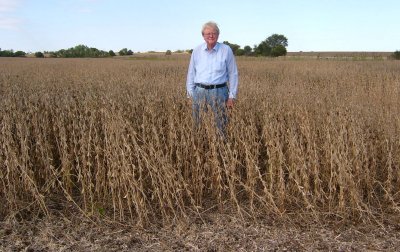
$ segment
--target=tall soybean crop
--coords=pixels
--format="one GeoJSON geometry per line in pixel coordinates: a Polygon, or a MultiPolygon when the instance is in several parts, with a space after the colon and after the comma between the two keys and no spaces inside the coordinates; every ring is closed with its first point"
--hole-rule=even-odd
{"type": "Polygon", "coordinates": [[[89,216],[103,214],[121,220],[142,224],[160,220],[164,222],[210,211],[225,211],[242,217],[283,216],[290,213],[311,215],[320,218],[331,216],[355,220],[372,218],[385,213],[397,213],[400,200],[400,120],[400,63],[394,61],[358,62],[311,60],[294,61],[238,58],[240,78],[239,96],[235,107],[230,113],[227,139],[221,141],[215,133],[212,120],[205,120],[200,129],[193,126],[190,104],[186,98],[185,85],[188,57],[163,60],[68,59],[0,59],[0,218],[47,214],[72,204],[78,212],[89,216]]]}

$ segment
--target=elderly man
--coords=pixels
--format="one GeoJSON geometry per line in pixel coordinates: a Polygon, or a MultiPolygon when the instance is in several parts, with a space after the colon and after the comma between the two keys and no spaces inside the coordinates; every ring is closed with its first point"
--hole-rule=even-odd
{"type": "Polygon", "coordinates": [[[212,22],[208,22],[203,25],[202,34],[205,42],[194,49],[192,53],[188,71],[186,84],[188,97],[192,99],[193,115],[197,125],[200,123],[201,112],[207,111],[207,109],[211,109],[215,117],[216,126],[224,136],[227,120],[226,107],[232,108],[237,95],[238,87],[238,72],[236,62],[231,48],[227,45],[217,42],[220,32],[216,23],[212,22]]]}

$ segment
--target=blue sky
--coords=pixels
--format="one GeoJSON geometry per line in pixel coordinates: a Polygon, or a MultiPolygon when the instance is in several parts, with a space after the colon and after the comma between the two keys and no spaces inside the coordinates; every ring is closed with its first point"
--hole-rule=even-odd
{"type": "Polygon", "coordinates": [[[252,47],[274,33],[283,34],[289,39],[288,51],[391,51],[400,50],[399,16],[400,1],[396,0],[274,0],[241,0],[188,1],[182,0],[139,0],[0,0],[0,48],[4,50],[13,49],[27,52],[52,51],[69,48],[81,44],[107,51],[111,50],[118,51],[123,48],[128,48],[135,52],[175,50],[182,49],[190,49],[203,42],[201,35],[201,25],[210,20],[217,22],[221,31],[219,42],[227,41],[243,46],[248,45],[252,47]]]}

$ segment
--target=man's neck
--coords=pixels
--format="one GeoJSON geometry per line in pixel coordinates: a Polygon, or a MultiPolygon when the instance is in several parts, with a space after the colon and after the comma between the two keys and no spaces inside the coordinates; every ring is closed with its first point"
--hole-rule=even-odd
{"type": "Polygon", "coordinates": [[[213,43],[215,44],[207,44],[207,48],[208,50],[212,50],[216,45],[218,43],[213,43]]]}

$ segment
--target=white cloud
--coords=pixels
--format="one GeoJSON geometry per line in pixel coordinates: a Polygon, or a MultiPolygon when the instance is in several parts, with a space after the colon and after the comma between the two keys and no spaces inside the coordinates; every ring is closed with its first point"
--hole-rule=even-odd
{"type": "Polygon", "coordinates": [[[19,6],[20,2],[19,0],[0,0],[0,12],[9,12],[13,11],[19,6]]]}
{"type": "Polygon", "coordinates": [[[0,29],[14,30],[18,30],[19,26],[21,22],[21,20],[15,18],[1,17],[0,18],[0,29]]]}
{"type": "Polygon", "coordinates": [[[14,30],[18,30],[21,22],[21,20],[13,17],[7,16],[8,13],[13,13],[19,6],[21,2],[21,0],[0,0],[0,29],[14,30]],[[7,14],[6,15],[1,15],[3,14],[7,14]]]}

